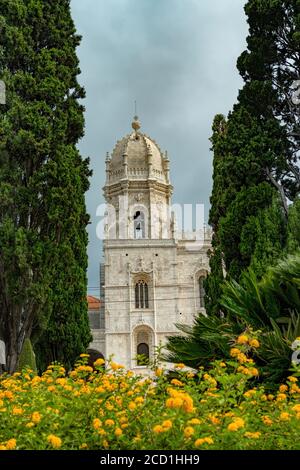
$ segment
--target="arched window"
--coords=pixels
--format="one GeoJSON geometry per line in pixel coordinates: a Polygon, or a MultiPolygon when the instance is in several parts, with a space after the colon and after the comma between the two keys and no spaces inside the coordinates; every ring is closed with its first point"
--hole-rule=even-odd
{"type": "Polygon", "coordinates": [[[148,344],[144,343],[139,343],[137,347],[137,365],[140,366],[147,365],[149,362],[149,348],[148,344]]]}
{"type": "Polygon", "coordinates": [[[148,286],[146,282],[144,281],[140,281],[136,283],[135,288],[135,308],[140,309],[148,309],[149,307],[149,299],[148,286]]]}
{"type": "Polygon", "coordinates": [[[137,211],[134,216],[134,235],[135,239],[144,239],[145,237],[145,217],[143,212],[139,211],[137,211]]]}
{"type": "Polygon", "coordinates": [[[199,292],[200,304],[200,308],[205,308],[205,292],[204,285],[205,277],[203,276],[202,275],[199,279],[199,292]]]}

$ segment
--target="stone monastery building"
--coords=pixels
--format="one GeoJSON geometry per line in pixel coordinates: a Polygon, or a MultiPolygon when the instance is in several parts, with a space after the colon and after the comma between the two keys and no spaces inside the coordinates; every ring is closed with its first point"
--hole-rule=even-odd
{"type": "Polygon", "coordinates": [[[103,188],[107,206],[104,247],[104,262],[100,267],[100,295],[102,300],[98,318],[95,317],[95,309],[90,310],[90,319],[94,342],[90,346],[92,351],[100,353],[107,359],[114,354],[114,360],[129,369],[138,370],[147,369],[144,361],[139,360],[140,355],[152,359],[156,347],[166,342],[167,337],[178,333],[175,323],[191,324],[195,316],[200,312],[205,313],[203,281],[208,271],[208,258],[207,253],[211,245],[211,232],[203,225],[201,231],[185,233],[178,228],[175,215],[171,210],[171,199],[173,191],[169,175],[170,162],[167,153],[163,154],[155,141],[140,131],[140,124],[136,116],[132,125],[133,131],[118,142],[111,155],[106,156],[106,182],[103,188]]]}

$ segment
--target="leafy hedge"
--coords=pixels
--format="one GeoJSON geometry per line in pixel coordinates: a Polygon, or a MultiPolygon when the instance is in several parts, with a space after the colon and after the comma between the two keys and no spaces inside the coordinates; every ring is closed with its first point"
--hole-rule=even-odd
{"type": "Polygon", "coordinates": [[[201,367],[198,371],[192,371],[181,364],[176,365],[177,378],[172,379],[163,369],[156,366],[151,377],[141,377],[113,362],[108,363],[104,369],[102,358],[96,361],[93,368],[87,365],[88,355],[82,355],[74,370],[67,374],[64,368],[58,364],[52,364],[41,377],[28,369],[10,376],[6,375],[0,377],[0,450],[17,449],[165,449],[300,449],[299,435],[300,431],[300,390],[297,370],[270,396],[258,381],[260,373],[252,358],[254,352],[260,348],[257,336],[243,334],[231,345],[230,359],[226,361],[214,361],[208,371],[201,367]]]}

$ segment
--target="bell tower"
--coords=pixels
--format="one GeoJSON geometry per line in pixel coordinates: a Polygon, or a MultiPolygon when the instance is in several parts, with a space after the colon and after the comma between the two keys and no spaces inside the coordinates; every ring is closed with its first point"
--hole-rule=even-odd
{"type": "Polygon", "coordinates": [[[115,360],[130,369],[143,373],[149,373],[147,365],[154,356],[156,347],[165,343],[168,337],[178,333],[176,326],[179,323],[192,324],[199,308],[204,311],[202,282],[208,267],[207,251],[210,246],[210,238],[206,239],[203,245],[192,252],[189,248],[191,244],[185,236],[178,241],[171,212],[171,200],[173,188],[170,182],[170,165],[168,154],[162,152],[154,140],[141,131],[141,125],[136,115],[132,123],[132,132],[117,142],[111,155],[106,155],[106,181],[103,189],[107,205],[107,218],[105,239],[103,244],[104,262],[101,266],[101,291],[104,297],[104,309],[105,327],[103,334],[105,341],[105,350],[101,351],[107,359],[113,355],[115,360]]]}
{"type": "Polygon", "coordinates": [[[155,141],[140,131],[141,126],[137,116],[135,116],[132,125],[133,131],[117,143],[111,155],[107,154],[106,161],[106,182],[104,188],[104,194],[108,207],[108,224],[107,239],[117,238],[122,240],[131,239],[159,239],[171,237],[170,226],[170,208],[173,189],[170,183],[169,168],[169,160],[167,152],[163,154],[155,141]]]}

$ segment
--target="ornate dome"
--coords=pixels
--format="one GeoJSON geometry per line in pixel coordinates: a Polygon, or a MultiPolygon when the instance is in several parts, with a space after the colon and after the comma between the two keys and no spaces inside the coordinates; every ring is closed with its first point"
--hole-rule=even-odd
{"type": "Polygon", "coordinates": [[[169,184],[169,161],[166,153],[164,155],[154,140],[139,131],[140,125],[137,117],[135,117],[132,126],[134,131],[118,141],[112,153],[111,158],[107,156],[107,162],[109,178],[109,183],[114,183],[121,179],[136,180],[140,180],[155,179],[162,183],[169,184]]]}

